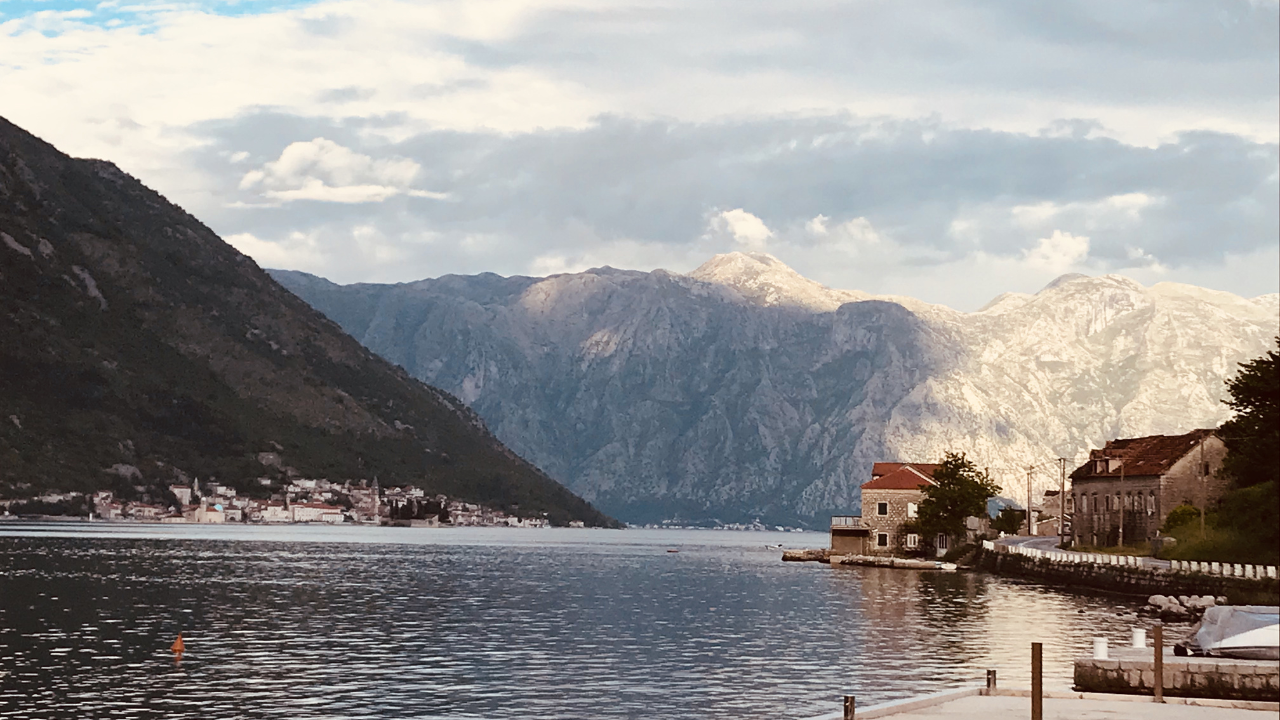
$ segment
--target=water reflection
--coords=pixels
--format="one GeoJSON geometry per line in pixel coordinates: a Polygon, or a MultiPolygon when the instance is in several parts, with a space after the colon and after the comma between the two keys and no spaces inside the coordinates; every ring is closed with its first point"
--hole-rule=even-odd
{"type": "Polygon", "coordinates": [[[1137,618],[1116,618],[1133,605],[979,575],[782,564],[768,543],[820,545],[824,536],[699,532],[409,531],[222,528],[189,540],[180,528],[90,537],[66,528],[33,534],[0,527],[0,602],[0,717],[386,717],[493,718],[516,717],[804,717],[835,709],[839,694],[852,691],[866,704],[978,681],[987,667],[998,668],[1003,683],[1027,685],[1029,643],[1044,641],[1048,683],[1069,685],[1071,661],[1100,633],[1121,641],[1137,618]],[[184,632],[185,652],[177,663],[169,645],[184,632]]]}

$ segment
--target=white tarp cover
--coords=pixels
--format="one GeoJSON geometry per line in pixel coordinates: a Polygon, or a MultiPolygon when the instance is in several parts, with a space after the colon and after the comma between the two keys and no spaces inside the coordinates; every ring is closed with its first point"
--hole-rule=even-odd
{"type": "Polygon", "coordinates": [[[1280,606],[1216,606],[1207,608],[1190,644],[1201,653],[1217,656],[1256,659],[1280,659],[1280,606]]]}

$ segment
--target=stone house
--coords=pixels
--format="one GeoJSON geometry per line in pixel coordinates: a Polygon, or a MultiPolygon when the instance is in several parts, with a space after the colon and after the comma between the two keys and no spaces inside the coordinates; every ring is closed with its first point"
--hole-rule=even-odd
{"type": "MultiPolygon", "coordinates": [[[[935,464],[917,463],[874,463],[872,471],[872,479],[861,486],[862,510],[861,524],[867,529],[866,555],[896,555],[916,553],[923,541],[917,534],[909,531],[909,525],[917,516],[917,508],[923,497],[923,488],[934,484],[932,476],[939,466],[935,464]]],[[[940,535],[933,539],[939,555],[944,554],[948,548],[947,538],[940,535]]]]}
{"type": "Polygon", "coordinates": [[[1071,486],[1066,502],[1073,542],[1078,545],[1110,546],[1143,542],[1154,538],[1170,512],[1182,503],[1204,508],[1216,501],[1227,488],[1227,482],[1219,473],[1226,454],[1226,447],[1213,429],[1199,429],[1183,435],[1171,436],[1160,435],[1108,441],[1104,448],[1092,450],[1087,461],[1070,474],[1071,486]]]}

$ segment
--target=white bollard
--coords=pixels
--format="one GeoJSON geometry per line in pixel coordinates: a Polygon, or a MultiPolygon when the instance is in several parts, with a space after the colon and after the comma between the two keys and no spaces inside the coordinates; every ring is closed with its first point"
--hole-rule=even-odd
{"type": "Polygon", "coordinates": [[[1093,660],[1105,660],[1109,659],[1108,652],[1108,642],[1106,638],[1096,637],[1093,640],[1093,660]]]}
{"type": "Polygon", "coordinates": [[[1267,579],[1277,579],[1277,566],[1267,566],[1267,579]]]}
{"type": "Polygon", "coordinates": [[[1138,649],[1146,647],[1146,633],[1145,628],[1132,628],[1132,648],[1138,649]]]}
{"type": "Polygon", "coordinates": [[[1220,563],[1216,562],[1210,562],[1210,571],[1212,574],[1219,575],[1221,574],[1221,567],[1220,563]]]}

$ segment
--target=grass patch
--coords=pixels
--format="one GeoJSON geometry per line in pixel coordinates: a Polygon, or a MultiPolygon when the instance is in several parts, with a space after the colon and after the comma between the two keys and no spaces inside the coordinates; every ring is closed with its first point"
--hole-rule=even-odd
{"type": "Polygon", "coordinates": [[[1133,556],[1148,557],[1152,555],[1150,542],[1145,542],[1133,545],[1105,547],[1097,547],[1085,545],[1074,545],[1070,549],[1076,552],[1128,556],[1133,556]]]}

